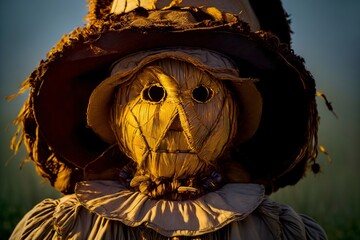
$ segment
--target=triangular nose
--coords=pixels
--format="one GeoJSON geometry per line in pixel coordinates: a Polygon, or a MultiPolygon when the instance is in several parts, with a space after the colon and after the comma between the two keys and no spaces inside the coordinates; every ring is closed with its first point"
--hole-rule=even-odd
{"type": "Polygon", "coordinates": [[[169,128],[169,130],[178,131],[183,131],[183,130],[180,119],[178,113],[175,118],[173,120],[169,128]]]}

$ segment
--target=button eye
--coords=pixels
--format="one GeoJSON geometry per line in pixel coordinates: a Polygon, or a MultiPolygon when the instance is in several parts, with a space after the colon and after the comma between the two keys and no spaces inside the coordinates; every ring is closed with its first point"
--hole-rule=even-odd
{"type": "Polygon", "coordinates": [[[142,91],[142,97],[144,100],[149,101],[155,103],[161,102],[166,96],[166,92],[164,88],[160,85],[156,85],[158,84],[149,86],[142,91]]]}
{"type": "Polygon", "coordinates": [[[197,102],[201,103],[205,103],[209,101],[213,96],[213,91],[207,87],[203,85],[200,85],[193,89],[192,94],[192,98],[197,102]]]}

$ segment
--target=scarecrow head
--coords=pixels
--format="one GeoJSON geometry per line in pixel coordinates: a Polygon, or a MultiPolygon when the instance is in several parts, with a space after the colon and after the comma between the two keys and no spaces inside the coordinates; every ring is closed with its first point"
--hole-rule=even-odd
{"type": "Polygon", "coordinates": [[[125,153],[127,157],[136,163],[135,179],[141,179],[149,184],[144,190],[154,196],[161,195],[166,192],[177,192],[179,187],[185,184],[186,189],[197,192],[202,190],[195,186],[204,183],[211,171],[221,171],[218,165],[224,160],[220,157],[238,134],[237,142],[242,142],[251,137],[255,132],[260,121],[261,109],[261,97],[254,84],[254,80],[250,78],[241,78],[235,65],[226,57],[218,53],[203,49],[180,48],[140,52],[121,59],[113,65],[111,76],[100,84],[91,95],[87,113],[88,124],[106,143],[119,145],[121,152],[125,153]],[[235,95],[239,95],[242,102],[246,102],[240,110],[235,95]],[[234,82],[235,92],[228,90],[230,82],[234,82]]]}
{"type": "Polygon", "coordinates": [[[281,187],[295,183],[303,176],[308,164],[314,161],[316,154],[317,113],[315,103],[315,87],[314,80],[304,67],[302,59],[296,56],[290,48],[290,32],[286,15],[279,0],[200,1],[105,1],[90,1],[89,24],[65,36],[31,75],[25,84],[31,88],[30,96],[17,121],[23,124],[24,140],[40,174],[49,180],[61,192],[72,192],[76,182],[86,179],[108,179],[119,180],[131,188],[157,198],[179,199],[193,197],[215,189],[227,182],[252,182],[264,184],[269,193],[281,187]]]}

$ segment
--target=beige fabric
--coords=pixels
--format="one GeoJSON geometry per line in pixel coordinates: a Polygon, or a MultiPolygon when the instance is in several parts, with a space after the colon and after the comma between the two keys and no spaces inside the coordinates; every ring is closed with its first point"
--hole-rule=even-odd
{"type": "Polygon", "coordinates": [[[125,13],[133,10],[138,7],[142,7],[148,10],[166,9],[172,6],[185,7],[191,6],[192,7],[199,7],[206,8],[210,11],[214,11],[213,9],[232,14],[236,15],[242,20],[249,23],[250,27],[254,32],[260,30],[260,25],[258,20],[248,0],[223,0],[219,1],[199,0],[114,0],[113,3],[111,12],[117,14],[125,13]]]}
{"type": "Polygon", "coordinates": [[[225,186],[217,191],[209,193],[195,200],[182,201],[154,200],[143,194],[130,191],[115,182],[108,182],[100,181],[98,182],[83,182],[77,185],[76,195],[80,202],[88,209],[106,218],[120,221],[129,226],[137,227],[143,224],[153,229],[166,236],[197,235],[211,232],[217,230],[231,222],[235,221],[242,220],[258,207],[264,199],[264,187],[254,184],[247,184],[239,187],[239,184],[229,184],[225,186]]]}
{"type": "MultiPolygon", "coordinates": [[[[304,239],[327,239],[323,230],[314,220],[296,213],[289,207],[264,198],[263,187],[255,184],[234,184],[228,185],[216,192],[208,194],[197,200],[183,202],[159,201],[151,200],[138,193],[132,193],[116,182],[110,181],[95,181],[91,182],[83,182],[78,185],[76,194],[69,195],[57,200],[48,199],[35,206],[22,220],[15,229],[10,239],[139,239],[144,228],[150,228],[169,237],[181,234],[189,236],[198,235],[200,239],[216,240],[237,240],[296,239],[300,240],[304,239]],[[199,235],[206,232],[187,230],[197,226],[207,226],[207,234],[199,235]],[[198,216],[197,210],[204,211],[205,217],[198,216]],[[162,228],[156,228],[158,223],[162,228]],[[228,224],[218,230],[223,224],[228,224]],[[205,220],[210,222],[199,223],[205,220]],[[142,226],[134,228],[129,226],[138,226],[142,226]]],[[[155,237],[146,238],[159,240],[168,238],[154,233],[155,237]]]]}

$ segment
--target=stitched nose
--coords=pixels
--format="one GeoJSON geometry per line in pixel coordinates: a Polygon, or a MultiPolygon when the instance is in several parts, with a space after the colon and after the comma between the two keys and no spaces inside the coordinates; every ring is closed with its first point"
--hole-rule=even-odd
{"type": "Polygon", "coordinates": [[[174,119],[169,128],[169,130],[178,131],[183,131],[183,130],[180,120],[179,115],[177,115],[174,119]]]}

